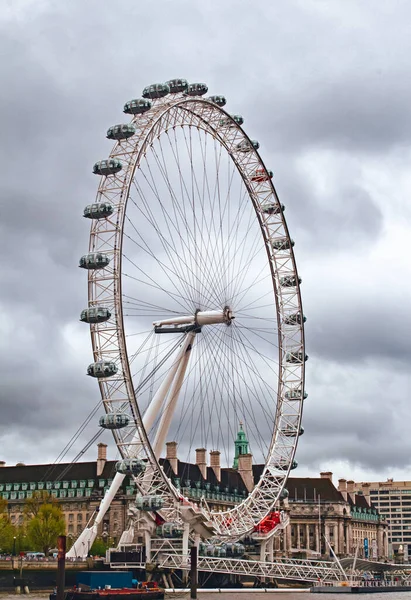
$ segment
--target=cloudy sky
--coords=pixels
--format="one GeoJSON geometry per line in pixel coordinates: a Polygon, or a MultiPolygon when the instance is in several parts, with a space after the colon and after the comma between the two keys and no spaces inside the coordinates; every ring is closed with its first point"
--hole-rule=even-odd
{"type": "Polygon", "coordinates": [[[78,315],[87,302],[85,273],[77,268],[78,259],[88,248],[88,224],[81,216],[83,206],[94,199],[97,183],[91,166],[111,150],[104,134],[108,126],[121,121],[123,102],[140,95],[143,86],[175,77],[207,82],[211,93],[222,93],[228,98],[228,111],[244,115],[247,133],[260,141],[264,162],[273,170],[276,188],[287,209],[286,213],[303,282],[304,309],[307,316],[307,399],[304,416],[305,432],[296,454],[300,467],[293,475],[316,476],[321,469],[333,471],[336,477],[360,479],[411,478],[410,274],[411,174],[411,50],[409,2],[293,0],[286,2],[232,0],[134,2],[4,0],[0,14],[1,85],[0,274],[0,458],[10,463],[52,461],[99,399],[96,383],[84,375],[91,353],[87,327],[78,322],[78,315]]]}

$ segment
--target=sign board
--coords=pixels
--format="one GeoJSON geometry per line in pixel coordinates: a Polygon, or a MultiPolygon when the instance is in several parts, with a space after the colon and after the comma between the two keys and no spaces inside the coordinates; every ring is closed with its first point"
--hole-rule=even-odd
{"type": "Polygon", "coordinates": [[[369,547],[368,538],[364,538],[364,558],[368,559],[369,557],[369,547]]]}
{"type": "Polygon", "coordinates": [[[373,559],[377,559],[378,557],[378,553],[377,540],[375,539],[373,539],[371,543],[371,555],[373,559]]]}

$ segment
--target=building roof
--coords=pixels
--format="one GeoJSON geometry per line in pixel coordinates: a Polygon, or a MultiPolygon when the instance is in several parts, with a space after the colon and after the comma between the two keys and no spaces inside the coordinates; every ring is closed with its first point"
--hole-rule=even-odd
{"type": "Polygon", "coordinates": [[[334,485],[330,479],[326,478],[298,478],[290,477],[287,481],[286,486],[289,492],[289,502],[297,501],[318,502],[319,500],[322,502],[326,501],[333,502],[345,502],[344,498],[334,485]]]}
{"type": "MultiPolygon", "coordinates": [[[[0,483],[10,483],[58,481],[112,479],[116,473],[115,468],[116,461],[106,461],[101,475],[97,478],[96,465],[96,460],[89,462],[66,463],[52,464],[26,465],[6,466],[0,467],[0,483]]],[[[124,485],[128,485],[129,479],[126,477],[124,485]]]]}

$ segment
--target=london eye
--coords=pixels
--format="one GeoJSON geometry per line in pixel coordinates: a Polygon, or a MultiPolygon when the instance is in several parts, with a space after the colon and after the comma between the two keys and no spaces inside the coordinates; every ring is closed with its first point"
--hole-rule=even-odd
{"type": "Polygon", "coordinates": [[[243,116],[226,112],[224,96],[207,96],[207,85],[175,78],[163,84],[153,84],[144,89],[141,97],[126,102],[124,112],[131,120],[109,127],[106,138],[115,142],[109,155],[93,165],[99,182],[96,200],[85,207],[83,216],[91,220],[89,248],[79,263],[88,273],[88,306],[81,312],[81,321],[90,325],[93,359],[86,372],[98,381],[103,407],[99,426],[112,431],[120,456],[112,485],[101,504],[99,513],[75,544],[72,555],[86,555],[106,510],[125,476],[133,477],[137,490],[136,513],[121,541],[133,541],[135,522],[143,515],[148,523],[186,522],[197,535],[225,541],[238,540],[249,532],[277,505],[290,471],[296,466],[295,454],[302,427],[305,364],[304,321],[299,276],[284,210],[273,184],[273,173],[263,163],[259,143],[246,134],[243,116]],[[249,458],[263,467],[258,479],[235,507],[223,511],[211,508],[200,491],[196,504],[183,497],[178,481],[166,473],[161,462],[168,441],[176,442],[180,457],[190,463],[197,448],[208,448],[220,453],[222,467],[238,469],[238,457],[233,454],[233,441],[240,424],[249,441],[249,458]]]}

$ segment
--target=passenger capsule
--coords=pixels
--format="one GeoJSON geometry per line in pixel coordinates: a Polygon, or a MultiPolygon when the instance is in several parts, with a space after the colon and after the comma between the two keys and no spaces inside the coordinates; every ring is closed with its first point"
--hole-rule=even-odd
{"type": "Polygon", "coordinates": [[[243,153],[246,153],[251,152],[254,148],[254,150],[258,150],[259,146],[259,142],[255,140],[251,140],[251,143],[247,140],[243,140],[243,141],[236,145],[236,150],[243,153]]]}
{"type": "Polygon", "coordinates": [[[156,534],[164,538],[181,538],[183,535],[183,530],[181,526],[177,523],[170,522],[166,522],[156,528],[156,534]]]}
{"type": "MultiPolygon", "coordinates": [[[[292,275],[293,276],[285,276],[281,278],[280,279],[280,285],[283,287],[296,287],[297,283],[297,279],[296,277],[292,275]]],[[[302,284],[302,279],[298,276],[298,284],[302,284]]]]}
{"type": "Polygon", "coordinates": [[[106,378],[116,374],[118,369],[115,363],[108,361],[97,361],[97,362],[90,364],[87,369],[87,375],[98,378],[106,378]]]}
{"type": "Polygon", "coordinates": [[[280,499],[283,500],[289,497],[289,492],[287,488],[283,488],[280,495],[280,499]]]}
{"type": "Polygon", "coordinates": [[[265,170],[264,168],[258,168],[251,177],[251,181],[256,182],[263,182],[272,179],[273,175],[273,171],[269,170],[265,170]]]}
{"type": "Polygon", "coordinates": [[[126,475],[133,475],[137,476],[146,470],[146,465],[144,461],[140,459],[134,458],[129,458],[121,460],[116,463],[115,468],[116,472],[126,475]]]}
{"type": "Polygon", "coordinates": [[[124,413],[109,413],[100,417],[99,424],[101,428],[110,430],[114,430],[121,429],[129,425],[130,419],[128,415],[124,413]]]}
{"type": "Polygon", "coordinates": [[[284,204],[270,203],[263,205],[261,209],[264,214],[272,215],[275,214],[280,214],[280,213],[285,211],[285,207],[284,204]]]}
{"type": "MultiPolygon", "coordinates": [[[[301,399],[302,392],[300,388],[294,388],[284,393],[286,399],[297,400],[301,399]]],[[[308,397],[308,393],[304,392],[303,398],[305,399],[308,397]]]]}
{"type": "Polygon", "coordinates": [[[129,114],[137,115],[138,114],[142,114],[148,111],[152,107],[152,103],[148,99],[144,98],[145,99],[133,99],[125,103],[123,110],[124,113],[129,114]]]}
{"type": "Polygon", "coordinates": [[[273,240],[271,243],[273,250],[281,251],[283,250],[287,250],[294,246],[295,242],[292,240],[287,239],[289,238],[280,238],[282,239],[273,240]]]}
{"type": "Polygon", "coordinates": [[[143,511],[155,511],[159,510],[163,507],[164,503],[164,499],[160,496],[156,495],[150,496],[137,496],[135,501],[136,509],[143,511]]]}
{"type": "Polygon", "coordinates": [[[204,83],[192,83],[188,85],[188,88],[186,94],[190,96],[201,96],[207,93],[208,89],[208,86],[204,83]]]}
{"type": "Polygon", "coordinates": [[[294,313],[284,317],[283,323],[287,325],[297,325],[297,324],[301,325],[301,324],[306,322],[306,318],[303,314],[303,316],[301,319],[301,314],[299,311],[298,313],[294,313]]]}
{"type": "Polygon", "coordinates": [[[99,203],[95,203],[88,205],[84,208],[83,215],[85,218],[96,219],[102,219],[112,215],[114,211],[114,207],[111,203],[107,202],[101,202],[99,203]]]}
{"type": "Polygon", "coordinates": [[[304,432],[304,428],[302,427],[298,430],[295,428],[291,426],[284,427],[286,428],[281,429],[281,434],[286,437],[295,437],[303,435],[304,432]]]}
{"type": "Polygon", "coordinates": [[[286,355],[286,362],[294,364],[297,364],[305,362],[308,360],[308,355],[305,354],[301,351],[297,351],[295,352],[288,352],[286,355]]]}
{"type": "Polygon", "coordinates": [[[145,87],[142,94],[143,98],[154,99],[158,99],[164,97],[171,92],[168,84],[158,83],[154,84],[145,87]]]}
{"type": "Polygon", "coordinates": [[[135,134],[136,130],[135,126],[131,122],[126,124],[118,124],[113,126],[108,129],[106,137],[109,139],[117,140],[121,140],[126,139],[131,137],[135,134]]]}
{"type": "Polygon", "coordinates": [[[244,122],[243,116],[239,115],[230,115],[230,117],[226,117],[222,118],[219,122],[219,126],[222,127],[226,127],[230,128],[235,127],[236,124],[241,126],[244,122]]]}
{"type": "MultiPolygon", "coordinates": [[[[280,463],[276,465],[275,465],[277,469],[285,471],[288,470],[288,463],[280,463]]],[[[295,460],[293,460],[290,467],[291,470],[296,469],[298,466],[298,462],[295,460]]]]}
{"type": "Polygon", "coordinates": [[[94,174],[106,176],[115,174],[122,170],[122,163],[117,159],[109,159],[100,161],[94,164],[93,169],[94,174]]]}
{"type": "Polygon", "coordinates": [[[83,310],[80,316],[80,321],[85,322],[90,324],[101,323],[109,320],[111,316],[111,312],[105,307],[94,306],[83,310]]]}
{"type": "Polygon", "coordinates": [[[110,258],[106,254],[99,252],[95,252],[93,253],[89,253],[81,257],[78,265],[82,268],[90,270],[95,270],[104,268],[110,263],[110,258]]]}
{"type": "Polygon", "coordinates": [[[220,107],[222,107],[226,105],[226,99],[224,96],[220,95],[219,95],[210,96],[210,97],[206,99],[220,107]]]}
{"type": "Polygon", "coordinates": [[[180,93],[186,91],[188,87],[188,83],[186,79],[173,79],[166,82],[166,85],[169,87],[170,93],[174,94],[176,93],[180,93]]]}

